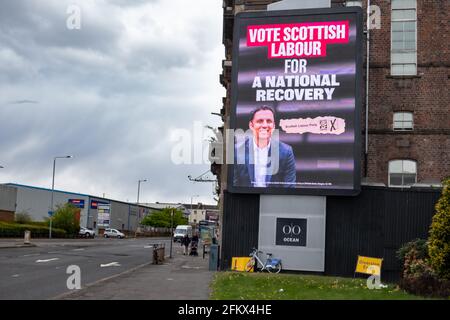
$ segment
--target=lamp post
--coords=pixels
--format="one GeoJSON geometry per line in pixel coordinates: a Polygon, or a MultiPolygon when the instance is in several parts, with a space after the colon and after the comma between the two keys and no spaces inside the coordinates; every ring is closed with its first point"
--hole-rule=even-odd
{"type": "Polygon", "coordinates": [[[195,197],[199,197],[199,195],[195,195],[191,196],[191,203],[190,204],[191,208],[189,209],[191,209],[191,213],[192,213],[193,205],[193,198],[195,197]]]}
{"type": "Polygon", "coordinates": [[[193,206],[193,198],[195,197],[199,197],[199,195],[195,195],[191,196],[190,211],[190,216],[192,214],[193,206]]]}
{"type": "Polygon", "coordinates": [[[171,229],[170,246],[170,258],[172,258],[172,251],[173,235],[173,222],[174,210],[176,209],[172,208],[171,211],[171,229]]]}
{"type": "Polygon", "coordinates": [[[53,173],[52,184],[51,203],[50,210],[51,212],[49,230],[49,239],[53,238],[52,237],[52,223],[54,208],[53,209],[54,197],[54,189],[55,173],[56,163],[56,159],[64,159],[73,158],[73,156],[69,155],[67,156],[60,156],[54,157],[53,166],[53,173]]]}
{"type": "Polygon", "coordinates": [[[139,219],[139,202],[140,190],[140,186],[141,182],[146,182],[149,180],[145,179],[141,179],[143,180],[138,180],[138,185],[137,202],[137,211],[136,216],[137,214],[136,222],[136,224],[135,239],[137,235],[137,231],[139,219]]]}

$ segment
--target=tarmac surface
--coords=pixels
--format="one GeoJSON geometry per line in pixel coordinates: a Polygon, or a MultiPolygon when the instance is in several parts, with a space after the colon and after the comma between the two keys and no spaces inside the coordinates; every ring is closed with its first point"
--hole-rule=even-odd
{"type": "Polygon", "coordinates": [[[170,239],[139,238],[121,240],[109,239],[34,239],[31,245],[23,245],[23,239],[0,239],[0,299],[9,299],[104,300],[207,300],[210,294],[210,285],[214,272],[209,270],[208,253],[203,260],[201,245],[198,256],[185,256],[179,243],[172,243],[172,258],[169,258],[170,239]],[[81,289],[69,290],[66,286],[67,275],[66,268],[70,265],[79,265],[81,269],[81,289]],[[152,253],[152,243],[165,243],[165,260],[160,264],[153,264],[152,253]]]}
{"type": "Polygon", "coordinates": [[[204,260],[201,254],[198,256],[183,256],[181,249],[176,248],[172,259],[166,258],[163,264],[154,265],[148,264],[117,276],[91,285],[86,288],[54,298],[56,299],[73,300],[173,300],[208,300],[210,293],[210,285],[214,272],[208,270],[208,258],[206,255],[204,260]]]}

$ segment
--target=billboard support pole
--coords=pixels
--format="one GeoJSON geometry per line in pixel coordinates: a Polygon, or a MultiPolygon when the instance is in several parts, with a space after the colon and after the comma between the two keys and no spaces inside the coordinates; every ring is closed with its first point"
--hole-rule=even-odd
{"type": "Polygon", "coordinates": [[[365,170],[364,174],[366,178],[368,175],[368,162],[367,164],[368,158],[368,121],[369,113],[368,115],[369,101],[369,69],[370,53],[369,48],[370,50],[370,30],[369,26],[370,22],[370,0],[368,0],[367,5],[367,20],[366,33],[367,31],[366,38],[366,46],[367,50],[366,57],[367,58],[366,65],[366,95],[365,126],[365,170]]]}

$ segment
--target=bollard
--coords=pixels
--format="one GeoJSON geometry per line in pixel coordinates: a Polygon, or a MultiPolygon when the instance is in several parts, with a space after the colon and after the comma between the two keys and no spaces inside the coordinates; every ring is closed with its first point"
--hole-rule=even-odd
{"type": "Polygon", "coordinates": [[[153,264],[162,264],[164,261],[165,249],[164,245],[160,245],[156,244],[153,247],[153,264]]]}
{"type": "Polygon", "coordinates": [[[30,244],[31,232],[27,230],[26,230],[24,234],[24,244],[30,244]]]}
{"type": "Polygon", "coordinates": [[[211,244],[210,246],[209,257],[209,271],[216,271],[218,270],[219,262],[219,246],[215,244],[211,244]]]}

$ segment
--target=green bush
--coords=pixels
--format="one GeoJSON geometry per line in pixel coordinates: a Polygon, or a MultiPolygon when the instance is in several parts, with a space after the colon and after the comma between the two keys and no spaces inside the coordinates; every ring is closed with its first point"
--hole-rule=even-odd
{"type": "Polygon", "coordinates": [[[26,224],[32,225],[45,227],[49,227],[49,221],[33,221],[26,224]]]}
{"type": "Polygon", "coordinates": [[[441,196],[435,207],[436,213],[433,218],[429,234],[429,244],[428,248],[431,265],[441,278],[450,280],[450,178],[448,178],[443,181],[443,188],[441,196]]]}
{"type": "Polygon", "coordinates": [[[80,229],[79,221],[76,216],[77,208],[70,204],[66,204],[58,207],[52,218],[52,227],[61,229],[66,231],[67,235],[77,235],[80,229]]]}
{"type": "Polygon", "coordinates": [[[403,265],[403,278],[414,277],[418,277],[425,273],[428,274],[433,275],[433,271],[429,264],[428,248],[426,240],[421,239],[417,239],[403,245],[397,252],[397,257],[402,261],[403,265]]]}
{"type": "MultiPolygon", "coordinates": [[[[24,237],[24,232],[28,230],[31,232],[31,238],[47,238],[49,235],[49,229],[48,227],[33,225],[35,224],[22,224],[14,223],[0,222],[0,237],[24,237]]],[[[57,229],[52,228],[52,236],[58,238],[63,238],[67,237],[66,231],[56,228],[57,229]]]]}
{"type": "Polygon", "coordinates": [[[416,239],[414,240],[409,242],[403,245],[397,252],[397,257],[404,263],[407,256],[411,255],[411,253],[414,253],[415,258],[418,259],[428,259],[428,252],[427,241],[423,239],[416,239]]]}
{"type": "Polygon", "coordinates": [[[24,211],[25,212],[20,212],[15,214],[15,222],[21,224],[27,224],[33,221],[29,213],[24,211]]]}
{"type": "MultiPolygon", "coordinates": [[[[172,210],[174,210],[170,208],[166,208],[161,211],[154,212],[146,216],[141,222],[142,225],[146,225],[154,227],[163,227],[170,228],[171,223],[172,219],[172,210]]],[[[187,218],[183,217],[183,213],[179,210],[175,210],[173,216],[173,227],[176,227],[178,225],[185,225],[189,222],[187,218]]]]}

